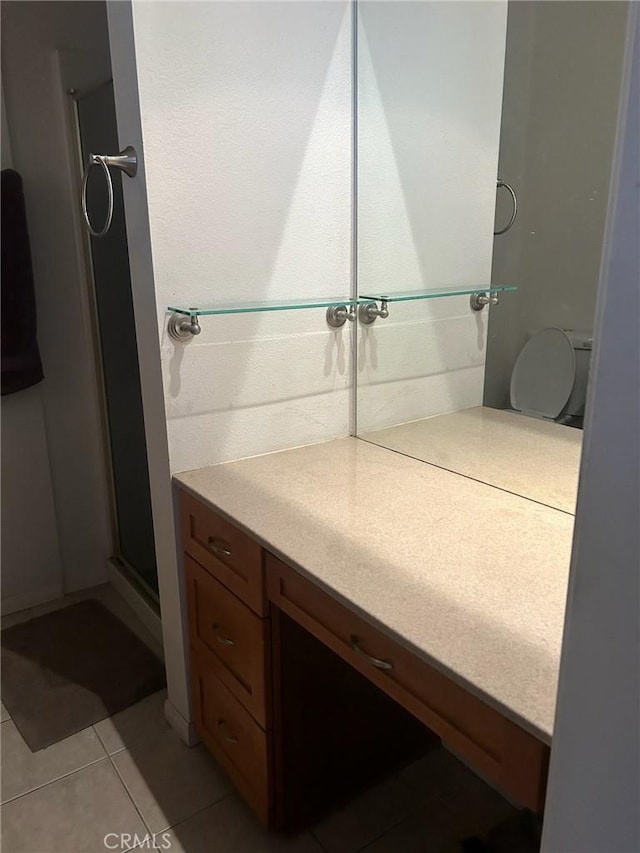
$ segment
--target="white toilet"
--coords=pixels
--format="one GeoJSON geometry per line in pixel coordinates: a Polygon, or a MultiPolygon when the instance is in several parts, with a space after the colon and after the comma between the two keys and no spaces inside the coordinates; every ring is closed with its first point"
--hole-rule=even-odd
{"type": "Polygon", "coordinates": [[[571,425],[581,426],[584,411],[592,345],[592,336],[590,332],[545,328],[533,334],[520,352],[512,371],[510,387],[510,402],[514,410],[525,415],[571,425]]]}

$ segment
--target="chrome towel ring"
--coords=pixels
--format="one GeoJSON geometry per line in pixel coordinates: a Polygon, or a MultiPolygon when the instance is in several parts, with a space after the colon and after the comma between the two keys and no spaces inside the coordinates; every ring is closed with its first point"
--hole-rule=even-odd
{"type": "Polygon", "coordinates": [[[511,185],[502,179],[498,178],[497,183],[497,188],[505,188],[510,194],[513,204],[513,209],[511,217],[506,226],[499,230],[493,232],[495,237],[496,236],[504,234],[511,229],[516,219],[518,207],[517,197],[515,191],[511,185]]]}
{"type": "Polygon", "coordinates": [[[112,222],[114,203],[113,185],[109,167],[113,167],[120,170],[130,177],[134,177],[137,173],[138,162],[137,153],[132,146],[128,146],[116,155],[90,154],[84,173],[82,185],[81,204],[83,216],[88,230],[91,235],[97,237],[104,237],[108,232],[112,222]],[[107,214],[104,225],[98,230],[94,228],[90,220],[87,207],[87,187],[90,170],[93,165],[98,165],[102,167],[107,183],[108,197],[107,214]]]}

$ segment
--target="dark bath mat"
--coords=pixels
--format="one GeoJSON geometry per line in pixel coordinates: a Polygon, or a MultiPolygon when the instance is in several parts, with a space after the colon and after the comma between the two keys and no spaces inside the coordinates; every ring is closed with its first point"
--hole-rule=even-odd
{"type": "Polygon", "coordinates": [[[116,617],[96,600],[86,600],[1,631],[2,700],[25,741],[33,752],[49,746],[131,705],[166,686],[164,666],[151,650],[116,617]]]}

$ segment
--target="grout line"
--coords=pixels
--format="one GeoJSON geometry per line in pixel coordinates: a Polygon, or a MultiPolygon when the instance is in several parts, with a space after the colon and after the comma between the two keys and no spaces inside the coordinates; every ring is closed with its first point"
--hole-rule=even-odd
{"type": "MultiPolygon", "coordinates": [[[[196,812],[188,817],[184,818],[164,829],[160,830],[156,833],[151,833],[154,838],[164,833],[172,831],[216,805],[238,793],[233,789],[219,799],[200,809],[196,812]]],[[[141,843],[129,849],[124,853],[128,853],[142,848],[143,844],[141,843]]]]}
{"type": "Polygon", "coordinates": [[[237,794],[237,792],[234,787],[232,790],[224,794],[218,799],[200,809],[191,815],[180,820],[161,831],[162,832],[167,832],[175,829],[211,808],[218,805],[225,800],[237,794]]]}
{"type": "MultiPolygon", "coordinates": [[[[380,833],[361,846],[356,847],[351,853],[366,853],[366,850],[389,833],[406,822],[414,818],[429,807],[433,802],[427,798],[421,797],[418,803],[399,819],[393,822],[380,833]]],[[[400,787],[407,793],[411,793],[414,790],[400,779],[401,770],[391,774],[388,778],[395,780],[400,787]]],[[[321,848],[326,853],[326,849],[315,833],[312,827],[309,831],[321,848]]],[[[409,765],[416,762],[410,762],[409,765]]],[[[349,807],[348,803],[345,808],[349,807]]]]}
{"type": "Polygon", "coordinates": [[[316,842],[319,847],[324,853],[328,853],[327,849],[320,840],[315,833],[314,829],[311,827],[308,831],[311,836],[316,842]]]}
{"type": "MultiPolygon", "coordinates": [[[[141,819],[148,832],[155,838],[159,834],[169,831],[222,801],[235,793],[235,788],[227,792],[192,814],[182,819],[174,824],[170,824],[156,832],[153,831],[144,817],[116,764],[112,759],[115,755],[119,755],[122,751],[128,751],[127,746],[125,748],[107,756],[116,774],[123,786],[136,811],[141,819]]],[[[105,746],[101,740],[102,745],[105,746]]]]}
{"type": "MultiPolygon", "coordinates": [[[[417,805],[401,818],[392,823],[379,833],[365,843],[364,845],[355,847],[350,853],[362,853],[375,843],[393,830],[414,817],[426,808],[426,804],[417,805]]],[[[321,849],[327,853],[327,849],[316,835],[313,827],[309,832],[317,842],[321,849]]],[[[349,802],[344,808],[349,808],[349,802]]],[[[396,778],[393,774],[390,778],[396,778]]],[[[406,786],[402,786],[407,790],[406,786]]]]}
{"type": "MultiPolygon", "coordinates": [[[[413,808],[400,820],[393,823],[380,834],[363,846],[358,848],[354,853],[366,853],[368,848],[405,823],[415,818],[415,817],[428,810],[430,806],[437,804],[441,806],[446,803],[446,799],[438,798],[436,799],[422,799],[421,803],[413,808]]],[[[402,787],[408,792],[412,790],[409,786],[401,782],[394,773],[394,777],[402,787]]]]}
{"type": "Polygon", "coordinates": [[[394,822],[378,835],[374,838],[370,840],[364,845],[360,847],[357,847],[354,853],[361,853],[388,834],[404,823],[412,819],[424,809],[424,804],[411,810],[400,819],[394,822]]]}
{"type": "MultiPolygon", "coordinates": [[[[105,751],[106,756],[110,758],[111,756],[116,755],[130,748],[130,744],[129,746],[125,744],[122,746],[110,751],[107,747],[96,728],[96,726],[94,723],[93,728],[95,733],[102,746],[105,751]]],[[[139,740],[134,741],[136,745],[139,741],[139,740]]],[[[112,719],[112,717],[107,717],[106,719],[112,719]]],[[[97,722],[104,722],[102,720],[97,722]]],[[[140,740],[142,740],[143,735],[140,740]]]]}
{"type": "MultiPolygon", "coordinates": [[[[104,742],[96,728],[96,724],[94,724],[91,726],[100,744],[104,750],[107,757],[111,756],[104,742]]],[[[108,719],[110,718],[105,718],[108,719]]],[[[98,721],[101,722],[103,721],[98,721]]]]}
{"type": "Polygon", "coordinates": [[[103,756],[85,764],[46,782],[36,786],[22,793],[2,801],[1,805],[3,806],[30,794],[54,784],[73,775],[99,763],[108,759],[108,756],[103,756]]]}
{"type": "Polygon", "coordinates": [[[412,818],[422,809],[419,810],[414,812],[414,811],[406,815],[400,820],[387,827],[383,832],[367,842],[364,846],[358,847],[354,850],[354,853],[365,853],[368,848],[375,844],[398,827],[412,818]]]}
{"type": "MultiPolygon", "coordinates": [[[[135,810],[147,831],[149,833],[155,838],[156,833],[152,831],[144,817],[126,783],[113,760],[111,755],[108,755],[108,759],[112,767],[126,794],[130,800],[135,810]]],[[[161,832],[165,830],[160,830],[161,832]]]]}

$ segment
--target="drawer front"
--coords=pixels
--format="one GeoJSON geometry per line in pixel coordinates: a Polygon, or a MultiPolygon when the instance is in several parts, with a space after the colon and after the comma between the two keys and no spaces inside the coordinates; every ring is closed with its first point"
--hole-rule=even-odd
{"type": "Polygon", "coordinates": [[[270,769],[268,735],[253,719],[243,706],[217,678],[200,658],[192,656],[192,683],[196,726],[203,740],[226,771],[240,792],[265,825],[269,825],[271,812],[269,795],[270,769]]]}
{"type": "Polygon", "coordinates": [[[433,730],[460,755],[524,805],[535,810],[542,810],[548,757],[548,748],[479,699],[426,663],[268,553],[266,560],[266,574],[269,599],[433,730]]]}
{"type": "Polygon", "coordinates": [[[265,612],[265,596],[262,565],[262,550],[260,545],[239,529],[187,493],[181,492],[181,505],[183,545],[184,550],[257,613],[262,616],[265,612]]]}
{"type": "Polygon", "coordinates": [[[267,634],[269,622],[259,617],[192,559],[185,554],[185,564],[191,645],[195,653],[203,653],[199,646],[207,647],[209,663],[216,675],[243,704],[263,727],[267,726],[266,692],[267,653],[268,649],[267,634]]]}

